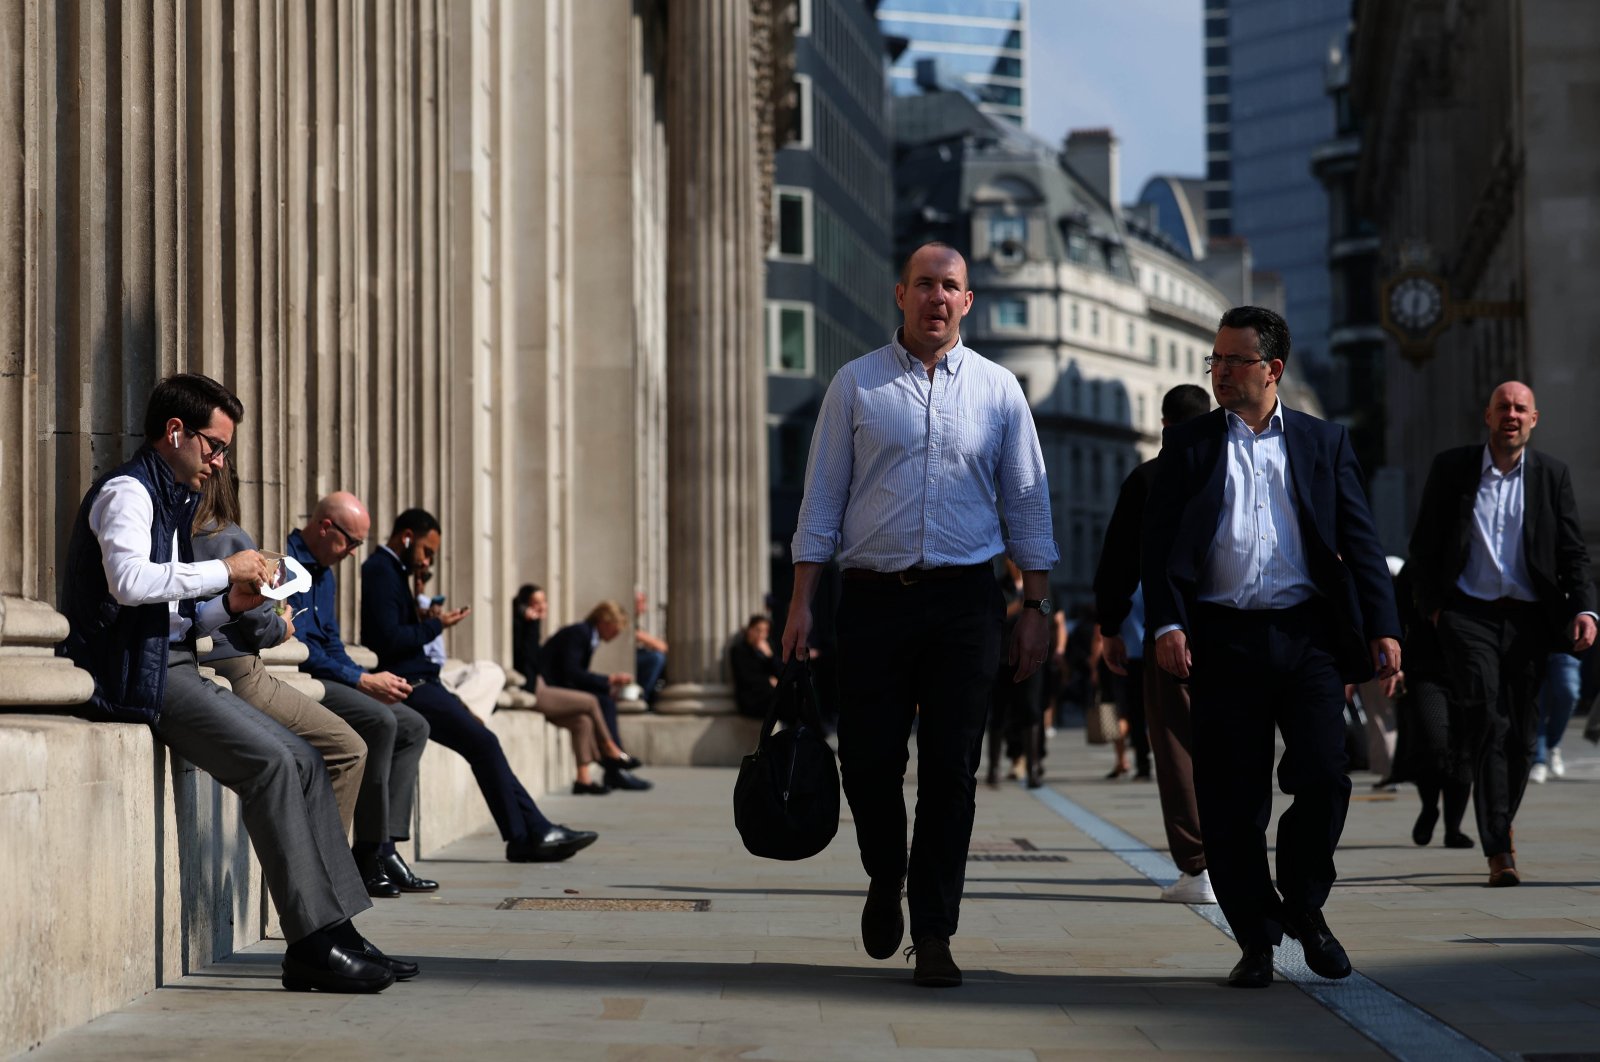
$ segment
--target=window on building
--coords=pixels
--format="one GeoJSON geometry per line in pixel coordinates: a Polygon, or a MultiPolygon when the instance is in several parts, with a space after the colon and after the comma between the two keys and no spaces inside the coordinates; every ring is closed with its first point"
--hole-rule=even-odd
{"type": "Polygon", "coordinates": [[[802,374],[811,374],[814,370],[814,331],[813,308],[809,303],[772,301],[768,305],[768,366],[771,371],[802,374]]]}
{"type": "Polygon", "coordinates": [[[1074,446],[1069,450],[1069,476],[1070,490],[1075,494],[1082,492],[1083,477],[1082,470],[1082,454],[1079,448],[1074,446]]]}
{"type": "Polygon", "coordinates": [[[1152,364],[1157,363],[1159,358],[1159,340],[1155,335],[1151,335],[1148,340],[1149,354],[1149,359],[1152,364]]]}
{"type": "Polygon", "coordinates": [[[1092,335],[1097,336],[1100,334],[1100,314],[1098,308],[1091,308],[1090,313],[1090,330],[1092,335]]]}
{"type": "Polygon", "coordinates": [[[1069,317],[1071,330],[1075,332],[1079,330],[1080,326],[1080,308],[1078,303],[1074,302],[1069,305],[1069,317]]]}
{"type": "Polygon", "coordinates": [[[1027,227],[1026,218],[1010,215],[999,215],[991,218],[989,224],[989,240],[991,256],[996,260],[1003,263],[1013,263],[1023,261],[1026,257],[1027,227]]]}
{"type": "Polygon", "coordinates": [[[810,261],[812,257],[812,229],[811,217],[812,195],[809,189],[780,187],[775,190],[776,214],[774,257],[799,261],[810,261]]]}
{"type": "Polygon", "coordinates": [[[1127,345],[1130,350],[1134,350],[1137,346],[1136,339],[1136,332],[1134,323],[1131,320],[1126,323],[1126,339],[1127,345]]]}
{"type": "Polygon", "coordinates": [[[1196,354],[1193,346],[1186,349],[1186,361],[1188,374],[1193,375],[1196,373],[1196,354]]]}
{"type": "Polygon", "coordinates": [[[1087,263],[1090,259],[1090,245],[1087,235],[1077,229],[1069,230],[1067,251],[1069,260],[1079,263],[1087,263]]]}
{"type": "Polygon", "coordinates": [[[1099,499],[1103,491],[1105,481],[1104,472],[1104,456],[1100,451],[1096,451],[1092,454],[1089,466],[1089,491],[1091,498],[1099,499]]]}
{"type": "Polygon", "coordinates": [[[803,485],[808,452],[807,426],[799,423],[786,422],[779,424],[777,432],[778,440],[778,485],[788,487],[798,487],[803,485]]]}
{"type": "Polygon", "coordinates": [[[1101,383],[1098,381],[1094,381],[1089,384],[1090,407],[1089,412],[1090,416],[1097,419],[1101,416],[1101,383]]]}
{"type": "Polygon", "coordinates": [[[1013,330],[1026,329],[1028,325],[1028,303],[1024,298],[1008,296],[995,299],[992,304],[992,326],[997,329],[1013,330]]]}
{"type": "Polygon", "coordinates": [[[1141,394],[1137,396],[1137,416],[1136,427],[1142,427],[1146,424],[1147,412],[1147,400],[1146,396],[1141,394]]]}
{"type": "Polygon", "coordinates": [[[791,117],[787,146],[801,148],[811,147],[812,141],[812,84],[810,76],[797,74],[794,78],[795,105],[791,117]]]}
{"type": "Polygon", "coordinates": [[[1168,366],[1170,370],[1175,371],[1178,369],[1178,354],[1176,342],[1169,342],[1168,347],[1168,366]]]}

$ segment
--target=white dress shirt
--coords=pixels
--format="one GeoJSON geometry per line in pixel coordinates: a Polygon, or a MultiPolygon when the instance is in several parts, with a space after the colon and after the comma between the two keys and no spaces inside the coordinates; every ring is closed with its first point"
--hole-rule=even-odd
{"type": "Polygon", "coordinates": [[[1474,505],[1469,540],[1468,558],[1456,585],[1460,591],[1474,598],[1489,601],[1506,598],[1530,602],[1537,600],[1523,551],[1524,489],[1524,452],[1509,472],[1502,473],[1495,464],[1491,450],[1485,445],[1479,483],[1474,505]]]}
{"type": "MultiPolygon", "coordinates": [[[[1226,411],[1225,475],[1224,496],[1217,532],[1200,572],[1197,599],[1242,610],[1286,609],[1319,595],[1308,568],[1295,500],[1283,425],[1283,405],[1278,401],[1263,432],[1255,433],[1235,412],[1226,411]]],[[[1181,626],[1169,624],[1155,633],[1156,639],[1181,626]]]]}
{"type": "MultiPolygon", "coordinates": [[[[230,620],[223,598],[214,596],[229,588],[230,578],[225,560],[186,563],[176,560],[162,565],[151,561],[151,531],[154,518],[154,505],[146,488],[133,477],[119,476],[104,484],[89,513],[89,525],[100,545],[108,590],[121,606],[135,606],[166,602],[170,608],[169,641],[183,641],[191,622],[178,611],[179,601],[212,596],[197,610],[197,635],[207,635],[230,620]]],[[[177,557],[177,535],[174,531],[173,557],[177,557]]]]}
{"type": "Polygon", "coordinates": [[[827,389],[814,434],[792,555],[794,562],[826,562],[838,551],[840,566],[889,572],[918,567],[962,566],[986,562],[1005,550],[1023,571],[1050,570],[1057,560],[1044,462],[1030,407],[1015,375],[957,342],[930,374],[899,342],[893,343],[844,365],[827,389]],[[1005,511],[1004,541],[998,509],[1005,511]]]}

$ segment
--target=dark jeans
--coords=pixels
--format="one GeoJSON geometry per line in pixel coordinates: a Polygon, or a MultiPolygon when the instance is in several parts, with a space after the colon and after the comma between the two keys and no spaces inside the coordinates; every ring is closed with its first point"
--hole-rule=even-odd
{"type": "Polygon", "coordinates": [[[1288,609],[1244,611],[1202,603],[1196,607],[1189,637],[1193,659],[1190,679],[1194,778],[1204,840],[1206,863],[1218,901],[1240,945],[1278,944],[1282,938],[1283,911],[1321,910],[1336,877],[1333,855],[1345,821],[1351,789],[1346,768],[1343,683],[1331,651],[1335,641],[1326,605],[1311,602],[1288,609]],[[1276,891],[1267,858],[1266,831],[1272,812],[1274,724],[1284,737],[1285,751],[1277,771],[1279,788],[1294,799],[1278,822],[1276,891]]]}
{"type": "Polygon", "coordinates": [[[1000,655],[1003,602],[997,585],[985,566],[951,579],[904,584],[845,580],[837,617],[840,670],[839,746],[844,790],[854,817],[862,864],[872,880],[897,881],[906,876],[912,941],[928,937],[949,938],[956,930],[975,805],[975,783],[991,690],[1000,655]],[[903,789],[912,722],[917,724],[918,780],[915,825],[909,856],[906,847],[907,814],[903,789]]]}
{"type": "Polygon", "coordinates": [[[1537,697],[1550,644],[1547,623],[1538,605],[1530,603],[1502,607],[1463,596],[1455,603],[1441,611],[1436,629],[1446,660],[1460,726],[1451,728],[1452,750],[1458,769],[1470,765],[1475,780],[1474,803],[1484,856],[1490,857],[1512,851],[1511,826],[1527,785],[1537,741],[1537,697]]]}
{"type": "Polygon", "coordinates": [[[406,702],[428,722],[431,739],[459,754],[468,762],[503,840],[524,842],[542,837],[551,827],[551,822],[542,815],[531,797],[515,776],[494,733],[468,710],[457,697],[433,679],[419,685],[413,682],[413,692],[406,702]]]}
{"type": "Polygon", "coordinates": [[[642,689],[641,697],[648,706],[654,707],[657,695],[657,685],[664,674],[667,658],[665,653],[636,646],[635,679],[642,689]]]}

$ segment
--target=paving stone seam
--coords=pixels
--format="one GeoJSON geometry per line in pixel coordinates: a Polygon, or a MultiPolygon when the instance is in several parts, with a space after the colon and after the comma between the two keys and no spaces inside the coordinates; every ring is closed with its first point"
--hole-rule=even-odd
{"type": "MultiPolygon", "coordinates": [[[[1493,1060],[1502,1058],[1461,1032],[1358,972],[1340,981],[1328,981],[1309,971],[1299,943],[1286,937],[1275,953],[1274,965],[1281,975],[1372,1042],[1402,1062],[1427,1062],[1446,1057],[1456,1060],[1493,1060]]],[[[1095,842],[1155,884],[1165,887],[1176,881],[1180,873],[1172,861],[1143,842],[1054,789],[1046,787],[1030,791],[1032,795],[1095,842]]],[[[1218,905],[1189,905],[1191,910],[1233,939],[1233,934],[1218,905]]]]}

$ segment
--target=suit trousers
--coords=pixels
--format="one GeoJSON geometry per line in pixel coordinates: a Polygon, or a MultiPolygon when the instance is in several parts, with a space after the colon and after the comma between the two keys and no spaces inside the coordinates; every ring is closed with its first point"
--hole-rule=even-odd
{"type": "Polygon", "coordinates": [[[260,657],[254,653],[207,662],[231,685],[234,694],[310,744],[322,755],[331,783],[345,832],[349,835],[363,780],[368,753],[367,744],[350,724],[314,700],[268,673],[260,657]]]}
{"type": "Polygon", "coordinates": [[[1548,620],[1534,603],[1499,606],[1463,596],[1440,612],[1436,630],[1446,660],[1456,709],[1451,732],[1452,753],[1457,771],[1470,767],[1474,780],[1474,804],[1484,856],[1491,857],[1512,851],[1511,827],[1528,782],[1537,742],[1537,697],[1549,650],[1548,620]]]}
{"type": "Polygon", "coordinates": [[[428,722],[431,739],[459,754],[468,762],[503,840],[525,843],[541,838],[551,827],[510,767],[496,735],[438,681],[413,681],[413,692],[406,702],[428,722]]]}
{"type": "Polygon", "coordinates": [[[871,879],[895,882],[906,878],[912,941],[933,937],[948,939],[956,931],[975,806],[975,784],[991,691],[1000,656],[1004,602],[988,568],[978,568],[954,578],[903,584],[846,580],[837,613],[840,703],[838,734],[843,788],[854,817],[862,865],[871,879]],[[909,858],[906,843],[907,819],[904,786],[913,721],[917,728],[917,802],[909,858]]]}
{"type": "Polygon", "coordinates": [[[254,707],[199,675],[193,652],[174,646],[170,652],[165,699],[153,731],[171,750],[237,794],[248,834],[262,866],[269,893],[280,916],[286,941],[292,944],[314,932],[346,921],[371,905],[347,842],[322,756],[309,744],[254,707]]]}
{"type": "Polygon", "coordinates": [[[361,844],[410,839],[419,766],[429,735],[429,725],[422,715],[403,703],[386,705],[355,688],[333,680],[324,680],[323,705],[347,722],[367,741],[369,752],[366,774],[356,808],[355,840],[361,844]]]}
{"type": "Polygon", "coordinates": [[[1240,610],[1202,603],[1196,606],[1189,638],[1193,659],[1190,679],[1195,783],[1208,871],[1219,903],[1241,946],[1280,943],[1284,914],[1321,909],[1336,877],[1333,855],[1343,828],[1351,791],[1346,765],[1343,682],[1332,649],[1336,645],[1330,611],[1324,602],[1312,601],[1286,609],[1240,610]],[[1277,769],[1278,785],[1294,799],[1278,821],[1276,891],[1268,865],[1266,835],[1272,809],[1274,726],[1283,734],[1285,751],[1277,769]]]}
{"type": "Polygon", "coordinates": [[[1184,874],[1197,875],[1207,868],[1193,775],[1190,696],[1188,687],[1158,665],[1152,657],[1146,657],[1143,671],[1146,721],[1155,768],[1157,787],[1170,852],[1176,865],[1184,874]]]}

